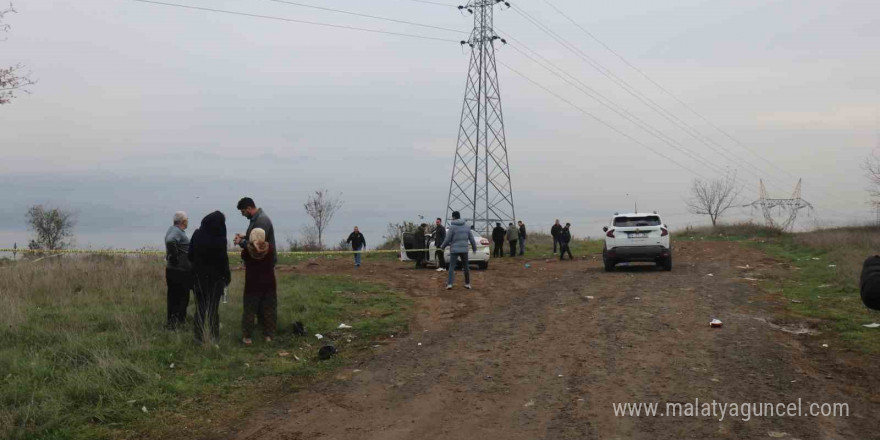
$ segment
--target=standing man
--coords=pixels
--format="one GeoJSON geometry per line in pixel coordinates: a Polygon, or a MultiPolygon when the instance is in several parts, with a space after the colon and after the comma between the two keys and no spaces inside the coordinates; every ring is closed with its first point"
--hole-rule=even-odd
{"type": "Polygon", "coordinates": [[[564,227],[560,233],[559,239],[560,243],[560,261],[564,259],[564,256],[567,251],[570,259],[573,260],[573,256],[570,250],[569,245],[571,238],[570,227],[570,223],[566,223],[565,227],[564,227]]]}
{"type": "Polygon", "coordinates": [[[270,218],[264,212],[261,208],[256,208],[255,203],[250,197],[244,197],[237,203],[237,208],[241,213],[241,215],[249,219],[249,225],[245,234],[243,235],[236,233],[234,239],[234,244],[238,245],[243,249],[247,248],[248,238],[254,228],[259,228],[265,230],[266,241],[272,245],[273,259],[273,264],[277,264],[277,249],[275,241],[274,229],[270,218]]]}
{"type": "Polygon", "coordinates": [[[500,222],[496,222],[496,225],[492,232],[492,239],[495,246],[493,252],[493,257],[503,257],[503,245],[505,238],[506,234],[506,230],[502,226],[500,222]]]}
{"type": "Polygon", "coordinates": [[[553,253],[555,254],[557,251],[557,244],[559,244],[559,236],[563,228],[560,223],[559,219],[556,219],[554,225],[550,228],[550,233],[553,239],[553,253]]]}
{"type": "Polygon", "coordinates": [[[515,224],[511,222],[509,225],[507,232],[507,237],[508,243],[510,247],[510,256],[515,258],[517,251],[517,244],[519,241],[519,230],[515,224]]]}
{"type": "Polygon", "coordinates": [[[460,260],[465,276],[465,289],[471,289],[468,256],[468,243],[475,253],[477,246],[473,233],[464,220],[460,220],[460,214],[457,210],[452,213],[452,220],[449,232],[441,245],[441,251],[449,245],[451,253],[449,265],[447,291],[453,288],[455,268],[460,260]]]}
{"type": "Polygon", "coordinates": [[[436,250],[435,252],[437,263],[438,261],[438,267],[437,271],[441,271],[445,269],[446,265],[444,255],[444,251],[440,248],[446,236],[446,231],[441,218],[437,218],[435,221],[435,225],[433,233],[434,237],[434,242],[436,250]]]}
{"type": "Polygon", "coordinates": [[[355,251],[354,255],[355,267],[360,267],[361,261],[362,252],[365,248],[366,243],[364,235],[360,233],[358,228],[359,227],[355,226],[353,232],[347,237],[346,243],[350,243],[353,251],[355,251]]]}
{"type": "Polygon", "coordinates": [[[526,239],[527,237],[525,225],[522,221],[518,221],[519,229],[519,255],[522,256],[524,255],[525,245],[526,239]]]}
{"type": "Polygon", "coordinates": [[[421,223],[417,228],[414,233],[417,249],[416,256],[415,268],[419,269],[424,267],[426,258],[429,253],[425,250],[427,242],[426,237],[427,224],[421,223]]]}
{"type": "Polygon", "coordinates": [[[167,313],[166,328],[173,330],[184,324],[191,291],[193,285],[192,274],[192,266],[188,257],[190,241],[185,232],[188,226],[188,218],[186,212],[178,211],[173,216],[173,225],[167,230],[165,238],[166,254],[167,313]]]}

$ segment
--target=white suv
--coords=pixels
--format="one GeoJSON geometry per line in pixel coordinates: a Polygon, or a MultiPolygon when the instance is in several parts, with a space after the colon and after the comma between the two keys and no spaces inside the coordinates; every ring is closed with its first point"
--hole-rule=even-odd
{"type": "Polygon", "coordinates": [[[672,252],[668,228],[656,212],[651,214],[645,213],[615,214],[612,218],[609,226],[602,227],[606,234],[603,252],[603,259],[605,271],[613,271],[616,264],[626,262],[654,262],[668,272],[672,269],[672,252]]]}

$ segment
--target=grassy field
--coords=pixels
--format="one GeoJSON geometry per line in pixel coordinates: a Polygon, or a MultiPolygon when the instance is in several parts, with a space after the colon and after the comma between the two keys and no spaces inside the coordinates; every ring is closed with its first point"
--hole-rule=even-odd
{"type": "Polygon", "coordinates": [[[359,284],[344,276],[307,276],[279,272],[279,335],[271,344],[258,339],[251,348],[240,344],[242,272],[234,271],[229,303],[221,305],[221,343],[215,347],[194,345],[191,324],[178,331],[164,330],[165,312],[164,266],[158,258],[65,258],[3,266],[0,276],[0,439],[84,439],[150,437],[159,438],[186,425],[187,432],[197,433],[223,418],[227,423],[254,402],[271,400],[271,392],[280,395],[316,375],[336,368],[375,339],[406,330],[409,302],[401,294],[380,286],[359,284]],[[322,363],[315,356],[323,341],[332,341],[342,354],[322,363]],[[314,337],[294,337],[290,327],[295,320],[303,321],[310,335],[321,333],[327,338],[320,342],[314,337]],[[354,326],[349,330],[336,329],[341,322],[354,326]]]}
{"type": "Polygon", "coordinates": [[[880,334],[877,329],[864,328],[864,324],[880,322],[880,313],[864,307],[859,297],[859,278],[863,261],[869,256],[880,253],[880,227],[852,227],[827,229],[801,233],[787,234],[753,224],[743,224],[681,232],[674,238],[687,240],[704,239],[741,241],[746,245],[756,247],[771,256],[789,262],[796,268],[789,277],[762,281],[762,287],[769,291],[778,293],[790,300],[787,304],[788,311],[791,315],[818,320],[821,330],[838,336],[850,349],[873,354],[880,353],[880,334]]]}

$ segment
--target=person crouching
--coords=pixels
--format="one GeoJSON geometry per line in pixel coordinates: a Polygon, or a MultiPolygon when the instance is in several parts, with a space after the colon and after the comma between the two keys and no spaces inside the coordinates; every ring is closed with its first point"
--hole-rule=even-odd
{"type": "Polygon", "coordinates": [[[274,250],[271,244],[266,241],[266,232],[260,228],[254,228],[251,232],[246,247],[242,250],[241,257],[245,264],[245,283],[243,299],[243,308],[242,329],[243,337],[242,342],[246,345],[251,345],[255,319],[260,324],[265,341],[270,343],[276,330],[277,322],[277,305],[276,280],[274,270],[274,250]]]}

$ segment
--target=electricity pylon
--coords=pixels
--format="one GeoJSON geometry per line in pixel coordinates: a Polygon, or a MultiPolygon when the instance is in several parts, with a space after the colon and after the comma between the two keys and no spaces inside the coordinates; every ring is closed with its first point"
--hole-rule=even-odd
{"type": "Polygon", "coordinates": [[[493,14],[495,6],[503,4],[510,8],[509,3],[499,0],[473,0],[458,9],[471,13],[474,18],[474,26],[468,40],[460,42],[471,47],[471,55],[448,199],[446,217],[449,222],[452,211],[459,211],[464,219],[471,221],[477,231],[488,237],[494,222],[501,222],[505,225],[515,220],[513,196],[495,55],[495,42],[506,43],[493,30],[493,14]]]}
{"type": "Polygon", "coordinates": [[[757,207],[761,208],[764,216],[766,225],[773,228],[777,228],[781,230],[793,230],[795,221],[800,210],[806,208],[813,210],[812,205],[801,198],[801,189],[802,183],[800,178],[790,199],[776,199],[768,198],[766,189],[761,179],[760,182],[759,199],[746,206],[757,207]],[[773,212],[775,208],[787,214],[787,217],[783,216],[785,220],[781,223],[777,223],[774,219],[773,212]]]}

